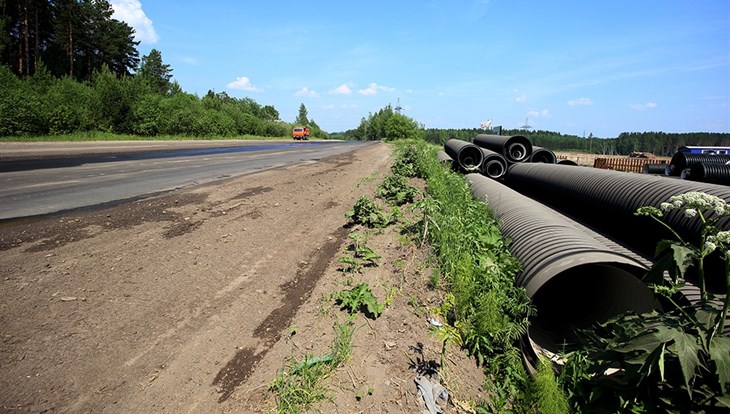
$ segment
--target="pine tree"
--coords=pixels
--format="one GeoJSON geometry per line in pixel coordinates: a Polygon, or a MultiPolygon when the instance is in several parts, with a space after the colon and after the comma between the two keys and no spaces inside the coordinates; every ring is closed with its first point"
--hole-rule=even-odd
{"type": "Polygon", "coordinates": [[[303,125],[308,125],[309,123],[307,110],[304,104],[302,103],[299,108],[299,112],[297,117],[295,121],[296,124],[303,125]]]}
{"type": "Polygon", "coordinates": [[[156,49],[152,49],[148,55],[142,57],[139,72],[138,71],[139,76],[149,84],[155,92],[160,94],[165,95],[171,92],[172,86],[171,82],[172,74],[172,70],[169,64],[163,64],[161,52],[156,49]]]}

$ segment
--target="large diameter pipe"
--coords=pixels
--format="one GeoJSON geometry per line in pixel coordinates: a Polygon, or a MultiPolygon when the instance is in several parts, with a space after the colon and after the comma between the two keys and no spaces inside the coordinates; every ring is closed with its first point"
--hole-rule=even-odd
{"type": "Polygon", "coordinates": [[[483,161],[480,167],[480,173],[485,176],[494,179],[500,179],[506,174],[508,165],[504,157],[500,154],[484,148],[480,148],[483,154],[483,161]]]}
{"type": "Polygon", "coordinates": [[[502,234],[512,240],[509,251],[521,262],[521,272],[516,276],[515,283],[525,289],[537,311],[529,329],[529,338],[539,347],[556,353],[564,343],[574,343],[576,330],[588,328],[626,311],[645,312],[661,308],[651,290],[639,280],[648,269],[644,261],[624,248],[576,222],[496,181],[477,174],[468,174],[467,178],[475,198],[485,201],[498,221],[502,234]]]}
{"type": "Polygon", "coordinates": [[[555,153],[551,150],[547,148],[541,147],[537,147],[533,146],[531,156],[530,154],[529,162],[536,163],[540,163],[557,164],[557,157],[555,153]]]}
{"type": "Polygon", "coordinates": [[[478,170],[482,163],[483,159],[483,155],[479,147],[471,143],[456,139],[449,139],[444,145],[444,150],[456,163],[463,171],[474,171],[478,170]]]}
{"type": "Polygon", "coordinates": [[[730,160],[730,155],[726,154],[694,154],[681,152],[677,152],[673,156],[667,168],[667,175],[678,176],[682,173],[683,170],[690,168],[695,164],[699,163],[712,164],[724,164],[730,160]]]}
{"type": "MultiPolygon", "coordinates": [[[[510,187],[575,219],[592,227],[647,257],[653,257],[657,244],[664,239],[674,240],[674,235],[662,225],[647,217],[638,217],[633,214],[639,207],[646,206],[660,207],[661,203],[668,201],[670,197],[692,191],[702,192],[714,195],[730,203],[730,187],[707,183],[670,179],[665,177],[589,168],[581,168],[559,165],[529,163],[510,165],[506,181],[510,187]]],[[[701,224],[699,220],[686,217],[681,211],[673,210],[662,217],[663,222],[676,231],[685,241],[696,243],[700,240],[701,224]]],[[[708,266],[706,275],[717,282],[712,286],[724,292],[724,278],[712,272],[723,270],[708,266]]],[[[730,230],[730,217],[722,217],[717,224],[721,230],[730,230]]],[[[707,218],[714,218],[716,213],[707,211],[707,218]]]]}
{"type": "Polygon", "coordinates": [[[516,135],[514,136],[507,136],[484,134],[480,134],[475,136],[473,141],[477,146],[491,150],[500,153],[511,163],[515,163],[528,161],[533,149],[532,145],[529,139],[523,136],[516,135]]]}
{"type": "Polygon", "coordinates": [[[709,163],[701,162],[692,165],[690,169],[689,179],[696,181],[725,185],[730,185],[730,165],[722,163],[709,163]]]}

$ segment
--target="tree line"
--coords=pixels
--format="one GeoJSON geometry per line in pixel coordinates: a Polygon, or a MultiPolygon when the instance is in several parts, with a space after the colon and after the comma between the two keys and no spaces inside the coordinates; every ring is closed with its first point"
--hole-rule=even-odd
{"type": "MultiPolygon", "coordinates": [[[[689,133],[641,132],[625,132],[614,138],[594,138],[591,134],[588,138],[556,132],[540,130],[507,129],[501,131],[501,135],[521,135],[527,137],[534,146],[546,147],[554,151],[569,151],[608,155],[627,155],[633,152],[641,152],[652,153],[658,156],[672,156],[681,146],[719,146],[730,147],[730,133],[709,133],[705,132],[689,133]]],[[[344,132],[342,136],[347,139],[363,140],[380,139],[392,139],[392,137],[381,138],[385,133],[383,129],[376,127],[385,123],[389,117],[393,115],[392,111],[388,107],[364,119],[357,129],[344,132]]],[[[451,138],[470,142],[478,134],[491,133],[477,128],[455,129],[437,129],[433,128],[425,129],[421,127],[416,134],[425,140],[436,145],[442,145],[451,138]]],[[[414,120],[410,125],[419,125],[414,120]]]]}
{"type": "Polygon", "coordinates": [[[105,65],[116,75],[128,75],[138,66],[139,56],[133,36],[135,31],[126,23],[111,18],[113,10],[109,2],[105,0],[0,0],[0,60],[14,73],[22,77],[32,76],[41,66],[54,76],[58,77],[66,75],[78,80],[88,80],[105,65]]]}
{"type": "MultiPolygon", "coordinates": [[[[259,104],[251,98],[234,98],[223,92],[210,91],[202,97],[184,92],[178,83],[172,79],[172,68],[163,62],[161,52],[155,49],[140,59],[137,49],[138,43],[133,40],[134,30],[125,23],[111,18],[113,11],[107,0],[0,0],[0,136],[17,136],[77,133],[99,131],[146,136],[166,135],[207,136],[228,136],[251,135],[275,137],[290,136],[292,125],[280,120],[279,112],[272,106],[259,104]]],[[[327,134],[308,115],[302,103],[295,123],[309,125],[312,136],[326,138],[327,134]]]]}

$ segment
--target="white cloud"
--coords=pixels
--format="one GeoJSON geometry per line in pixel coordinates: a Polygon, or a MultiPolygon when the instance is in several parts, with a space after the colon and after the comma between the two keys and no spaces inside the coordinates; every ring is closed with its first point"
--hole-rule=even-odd
{"type": "Polygon", "coordinates": [[[113,11],[112,18],[125,22],[135,30],[134,38],[142,43],[156,44],[158,40],[158,36],[153,26],[152,20],[148,18],[142,8],[140,0],[110,0],[113,11]]]}
{"type": "Polygon", "coordinates": [[[319,94],[315,91],[313,90],[309,90],[306,86],[301,89],[295,93],[295,96],[302,97],[307,97],[318,98],[319,94]]]}
{"type": "Polygon", "coordinates": [[[329,92],[330,94],[339,95],[350,95],[352,92],[351,88],[350,83],[345,83],[335,88],[329,92]]]}
{"type": "Polygon", "coordinates": [[[262,90],[253,85],[248,77],[243,76],[241,77],[237,77],[236,80],[227,84],[227,88],[247,91],[258,91],[262,90]]]}
{"type": "Polygon", "coordinates": [[[579,98],[575,99],[572,99],[567,102],[569,106],[588,106],[593,104],[592,100],[589,98],[579,98]]]}
{"type": "Polygon", "coordinates": [[[648,103],[638,104],[630,104],[630,107],[635,110],[640,111],[657,108],[657,104],[653,102],[646,102],[648,103]]]}
{"type": "Polygon", "coordinates": [[[379,85],[375,83],[370,83],[368,87],[369,88],[359,90],[358,92],[363,95],[369,96],[376,95],[378,91],[391,92],[395,91],[395,88],[379,85]]]}
{"type": "Polygon", "coordinates": [[[550,113],[548,109],[544,109],[540,111],[530,111],[526,114],[530,117],[537,118],[541,117],[545,118],[550,116],[550,113]]]}
{"type": "Polygon", "coordinates": [[[521,95],[516,97],[515,100],[516,102],[520,102],[521,103],[526,101],[527,100],[527,96],[524,94],[521,95]]]}

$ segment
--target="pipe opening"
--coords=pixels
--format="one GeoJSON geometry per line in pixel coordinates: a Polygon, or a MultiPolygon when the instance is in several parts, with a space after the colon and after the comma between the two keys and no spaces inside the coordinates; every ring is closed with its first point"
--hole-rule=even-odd
{"type": "Polygon", "coordinates": [[[507,149],[510,158],[516,161],[520,161],[526,158],[528,154],[528,150],[523,144],[519,143],[514,143],[509,145],[507,149]]]}
{"type": "Polygon", "coordinates": [[[560,273],[544,284],[531,298],[538,314],[533,320],[529,329],[530,339],[539,347],[554,353],[563,350],[564,345],[575,344],[577,340],[576,331],[594,326],[626,311],[645,312],[661,308],[652,291],[633,274],[623,268],[616,265],[599,263],[577,266],[560,273]]]}
{"type": "Polygon", "coordinates": [[[459,154],[459,162],[462,167],[466,169],[474,169],[478,168],[483,159],[483,155],[480,149],[474,146],[475,147],[466,147],[461,150],[459,154]]]}
{"type": "Polygon", "coordinates": [[[485,163],[482,167],[484,174],[491,178],[500,178],[505,174],[506,170],[504,165],[500,161],[496,160],[492,160],[485,163]]]}

